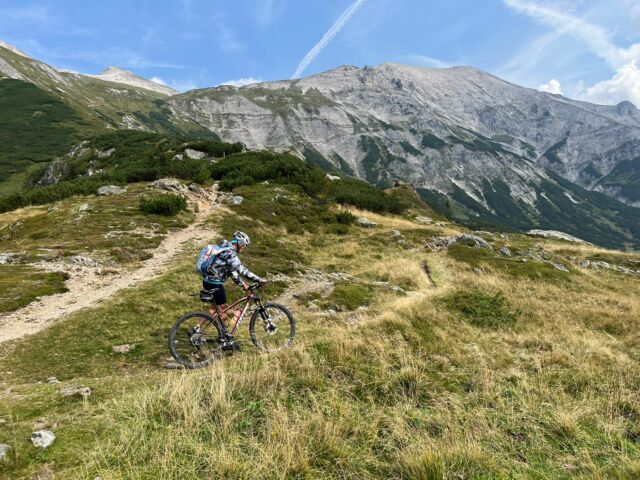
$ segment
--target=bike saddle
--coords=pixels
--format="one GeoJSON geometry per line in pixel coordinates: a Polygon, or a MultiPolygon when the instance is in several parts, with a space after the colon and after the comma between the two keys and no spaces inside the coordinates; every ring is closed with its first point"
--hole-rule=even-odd
{"type": "Polygon", "coordinates": [[[213,293],[220,289],[216,288],[212,288],[214,289],[206,290],[201,290],[199,295],[201,301],[211,303],[213,300],[213,293]]]}

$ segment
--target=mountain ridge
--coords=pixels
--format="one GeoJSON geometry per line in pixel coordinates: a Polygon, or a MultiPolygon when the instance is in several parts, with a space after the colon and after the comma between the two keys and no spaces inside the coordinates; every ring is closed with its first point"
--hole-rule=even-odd
{"type": "Polygon", "coordinates": [[[612,106],[590,104],[518,86],[474,67],[460,66],[441,69],[428,69],[393,63],[361,68],[347,65],[300,79],[259,83],[241,87],[221,86],[170,95],[113,81],[148,82],[129,72],[113,68],[96,77],[60,72],[45,64],[0,47],[0,73],[35,84],[70,105],[100,131],[117,128],[217,137],[229,142],[241,141],[247,148],[292,151],[328,171],[337,171],[384,186],[399,180],[410,182],[426,199],[457,221],[477,227],[562,229],[569,218],[581,218],[566,227],[572,235],[584,236],[584,228],[592,232],[588,240],[619,246],[637,246],[640,232],[633,223],[640,209],[640,143],[640,111],[628,101],[612,106]]]}

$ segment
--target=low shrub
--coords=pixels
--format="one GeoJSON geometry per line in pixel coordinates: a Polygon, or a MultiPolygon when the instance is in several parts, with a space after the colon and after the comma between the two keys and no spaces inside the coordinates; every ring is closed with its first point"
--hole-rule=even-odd
{"type": "Polygon", "coordinates": [[[508,326],[515,324],[522,312],[512,308],[508,301],[500,291],[494,295],[490,295],[478,290],[458,290],[440,299],[440,301],[448,310],[461,315],[469,323],[478,327],[495,329],[508,326]]]}
{"type": "Polygon", "coordinates": [[[169,194],[164,194],[160,196],[148,197],[144,196],[140,198],[140,202],[139,207],[141,211],[151,214],[158,214],[170,216],[175,215],[181,211],[186,210],[187,206],[186,198],[181,195],[169,194]]]}
{"type": "Polygon", "coordinates": [[[340,212],[336,214],[336,219],[337,223],[344,225],[350,225],[356,222],[357,217],[352,214],[349,212],[340,212]]]}

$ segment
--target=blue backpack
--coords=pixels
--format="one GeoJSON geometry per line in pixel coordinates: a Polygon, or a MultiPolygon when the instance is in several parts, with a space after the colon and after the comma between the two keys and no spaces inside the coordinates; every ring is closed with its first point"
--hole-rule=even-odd
{"type": "Polygon", "coordinates": [[[225,251],[230,250],[231,247],[221,247],[217,245],[213,244],[209,244],[202,249],[196,262],[195,267],[198,272],[202,274],[207,274],[211,266],[215,260],[216,256],[225,251]]]}

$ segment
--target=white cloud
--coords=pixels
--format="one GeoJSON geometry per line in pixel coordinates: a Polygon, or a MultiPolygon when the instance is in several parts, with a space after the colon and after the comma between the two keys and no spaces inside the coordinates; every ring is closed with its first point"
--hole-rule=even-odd
{"type": "Polygon", "coordinates": [[[334,23],[331,28],[327,31],[316,45],[309,51],[298,65],[292,79],[299,78],[304,71],[309,65],[343,28],[350,19],[360,8],[366,0],[356,0],[346,9],[334,23]]]}
{"type": "Polygon", "coordinates": [[[49,21],[49,12],[48,8],[40,5],[32,5],[28,6],[15,8],[0,8],[0,17],[13,20],[22,20],[44,22],[49,21]]]}
{"type": "Polygon", "coordinates": [[[611,79],[600,82],[590,87],[586,88],[580,96],[584,99],[594,103],[611,104],[616,104],[624,100],[629,100],[637,106],[640,106],[640,71],[635,62],[631,63],[619,68],[616,73],[611,79]]]}
{"type": "Polygon", "coordinates": [[[150,77],[150,81],[164,86],[168,86],[167,82],[162,79],[162,78],[156,76],[151,78],[150,77]]]}
{"type": "Polygon", "coordinates": [[[563,94],[560,82],[556,79],[552,79],[545,84],[540,85],[538,88],[539,91],[544,92],[561,95],[563,94]]]}
{"type": "Polygon", "coordinates": [[[199,88],[196,82],[192,80],[186,80],[173,80],[169,82],[169,86],[175,90],[182,92],[193,90],[199,88]]]}
{"type": "MultiPolygon", "coordinates": [[[[611,79],[600,82],[590,87],[585,88],[581,87],[577,90],[578,97],[590,101],[604,103],[616,103],[623,100],[629,100],[640,107],[640,74],[636,65],[640,62],[640,43],[633,44],[628,48],[621,48],[614,44],[608,31],[602,27],[591,23],[583,19],[562,10],[562,6],[556,2],[543,2],[528,0],[502,0],[505,4],[516,12],[525,14],[533,18],[542,24],[553,28],[555,32],[561,35],[570,35],[582,41],[592,53],[603,59],[615,73],[611,79]]],[[[637,5],[628,13],[633,16],[637,5]]]]}
{"type": "Polygon", "coordinates": [[[556,3],[543,3],[525,0],[503,0],[506,5],[516,12],[525,14],[533,18],[542,24],[550,27],[560,34],[570,35],[584,42],[591,51],[613,67],[621,66],[624,62],[624,51],[612,43],[609,33],[602,27],[589,23],[581,18],[562,11],[560,5],[556,3]]]}
{"type": "Polygon", "coordinates": [[[258,4],[254,9],[256,22],[260,28],[264,28],[275,22],[279,16],[283,8],[283,3],[279,0],[258,0],[258,4]]]}
{"type": "Polygon", "coordinates": [[[247,78],[242,78],[230,80],[221,83],[220,85],[228,85],[237,87],[241,87],[247,85],[258,83],[262,82],[262,80],[258,78],[250,77],[245,77],[247,78]]]}
{"type": "Polygon", "coordinates": [[[407,60],[415,65],[432,68],[444,68],[451,67],[452,64],[433,57],[428,56],[419,54],[411,54],[407,56],[407,60]]]}

